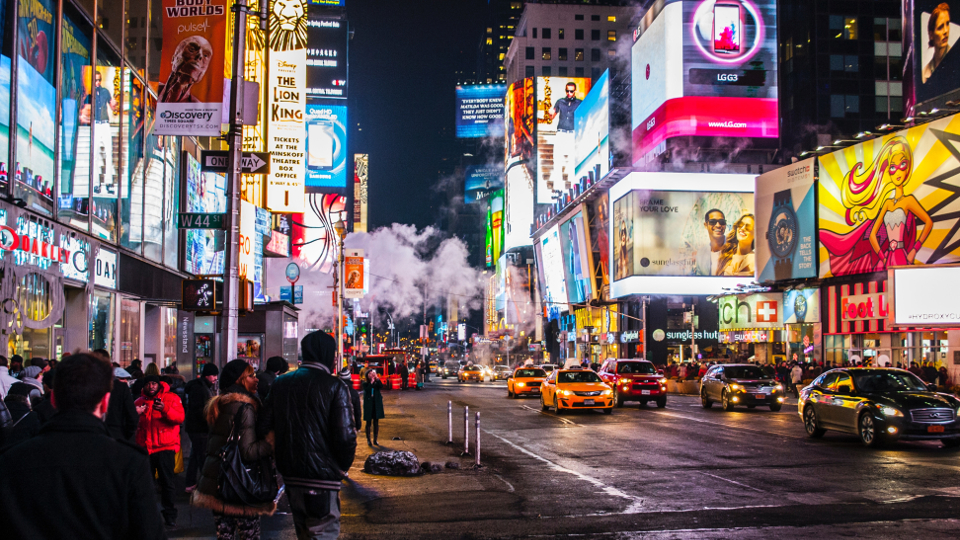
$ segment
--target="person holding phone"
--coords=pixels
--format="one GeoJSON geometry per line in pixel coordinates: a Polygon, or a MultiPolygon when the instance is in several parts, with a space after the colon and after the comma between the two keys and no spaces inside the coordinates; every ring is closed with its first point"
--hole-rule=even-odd
{"type": "Polygon", "coordinates": [[[362,387],[363,391],[363,409],[367,441],[370,446],[378,446],[379,420],[385,417],[381,390],[382,390],[383,384],[376,369],[369,369],[366,374],[366,378],[363,383],[362,387]],[[371,425],[373,429],[373,443],[371,444],[371,425]]]}
{"type": "Polygon", "coordinates": [[[137,444],[146,449],[149,455],[150,471],[151,476],[157,475],[161,490],[162,514],[167,527],[175,527],[176,523],[177,511],[174,500],[174,474],[175,456],[180,446],[179,426],[185,419],[185,413],[180,398],[169,390],[168,384],[160,381],[159,375],[147,375],[144,379],[142,396],[136,400],[134,405],[139,416],[139,425],[136,437],[137,444]]]}

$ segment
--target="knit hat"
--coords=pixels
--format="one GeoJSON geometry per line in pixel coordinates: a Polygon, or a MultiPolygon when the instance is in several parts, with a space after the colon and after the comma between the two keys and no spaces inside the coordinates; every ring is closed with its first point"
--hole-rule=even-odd
{"type": "Polygon", "coordinates": [[[249,365],[245,360],[236,359],[226,364],[220,374],[220,385],[221,393],[226,393],[227,390],[237,382],[249,365]]]}
{"type": "Polygon", "coordinates": [[[124,369],[120,367],[116,367],[114,370],[114,377],[122,379],[128,379],[133,377],[124,369]]]}
{"type": "Polygon", "coordinates": [[[218,367],[213,363],[205,363],[202,368],[201,373],[202,377],[219,375],[220,372],[218,367]]]}
{"type": "Polygon", "coordinates": [[[42,371],[41,367],[36,366],[32,365],[27,367],[23,370],[24,374],[24,377],[28,377],[36,379],[42,371]]]}
{"type": "Polygon", "coordinates": [[[341,379],[348,382],[352,380],[352,372],[350,367],[345,367],[340,371],[339,375],[341,379]]]}
{"type": "Polygon", "coordinates": [[[143,383],[145,387],[147,383],[154,382],[155,382],[159,384],[161,381],[159,376],[157,375],[148,375],[143,378],[143,383]]]}

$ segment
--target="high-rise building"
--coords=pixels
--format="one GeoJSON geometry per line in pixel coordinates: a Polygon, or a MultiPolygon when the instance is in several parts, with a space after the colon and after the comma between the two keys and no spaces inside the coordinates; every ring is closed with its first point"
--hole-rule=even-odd
{"type": "Polygon", "coordinates": [[[817,0],[780,2],[779,15],[781,144],[787,158],[819,146],[829,146],[836,139],[850,139],[860,132],[873,131],[882,124],[899,124],[904,112],[901,0],[879,0],[852,4],[817,0]]]}
{"type": "Polygon", "coordinates": [[[512,40],[523,9],[524,0],[489,0],[488,4],[487,23],[481,38],[476,73],[476,83],[485,84],[507,81],[504,69],[504,60],[512,40]]]}

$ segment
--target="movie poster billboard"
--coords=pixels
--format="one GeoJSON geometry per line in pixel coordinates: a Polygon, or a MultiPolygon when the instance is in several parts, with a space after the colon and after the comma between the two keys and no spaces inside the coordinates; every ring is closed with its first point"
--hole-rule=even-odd
{"type": "Polygon", "coordinates": [[[506,85],[457,85],[456,90],[456,138],[467,138],[502,137],[504,132],[503,120],[504,116],[503,100],[507,89],[506,85]]]}
{"type": "Polygon", "coordinates": [[[348,154],[347,149],[347,139],[348,127],[346,106],[310,103],[306,104],[306,144],[307,148],[306,171],[306,189],[310,191],[346,187],[348,154]]]}
{"type": "Polygon", "coordinates": [[[960,55],[955,46],[960,35],[960,0],[912,0],[913,80],[915,101],[919,105],[923,104],[960,88],[960,55]]]}
{"type": "Polygon", "coordinates": [[[577,213],[559,226],[559,238],[562,249],[562,266],[567,297],[571,303],[583,303],[592,299],[593,291],[589,249],[586,242],[585,227],[583,211],[577,213]]]}
{"type": "Polygon", "coordinates": [[[268,132],[267,149],[272,155],[271,171],[267,176],[266,205],[271,211],[281,213],[300,213],[304,211],[305,197],[305,148],[304,139],[306,99],[307,56],[307,0],[269,0],[269,54],[267,83],[268,132]]]}
{"type": "Polygon", "coordinates": [[[465,174],[464,204],[473,204],[486,200],[492,192],[503,188],[503,167],[496,164],[490,164],[479,166],[467,166],[465,174]]]}
{"type": "Polygon", "coordinates": [[[575,115],[575,146],[576,164],[574,177],[576,181],[593,173],[593,181],[601,180],[609,172],[610,162],[609,134],[610,130],[609,113],[609,70],[606,70],[596,82],[587,96],[576,110],[575,115]]]}
{"type": "Polygon", "coordinates": [[[532,245],[530,230],[534,222],[534,182],[536,167],[534,154],[536,147],[536,103],[533,78],[527,78],[512,84],[508,89],[505,100],[505,193],[503,239],[503,252],[516,247],[532,245]]]}
{"type": "Polygon", "coordinates": [[[757,178],[755,192],[757,253],[756,257],[758,281],[764,282],[817,277],[817,270],[815,257],[816,227],[815,159],[811,158],[770,171],[757,178]]]}
{"type": "Polygon", "coordinates": [[[560,232],[557,226],[553,226],[536,244],[536,251],[541,289],[543,306],[549,320],[557,320],[561,313],[569,310],[567,305],[568,295],[564,278],[564,258],[561,246],[560,232]]]}
{"type": "Polygon", "coordinates": [[[956,148],[960,135],[960,115],[955,115],[845,148],[819,158],[819,274],[821,278],[882,271],[894,266],[960,263],[960,242],[957,238],[956,214],[957,185],[960,180],[960,151],[956,148]]]}
{"type": "Polygon", "coordinates": [[[179,0],[162,0],[163,12],[163,46],[161,51],[160,76],[155,133],[161,135],[220,136],[221,129],[224,89],[227,13],[226,0],[207,0],[200,5],[179,0]]]}
{"type": "Polygon", "coordinates": [[[610,196],[613,201],[613,231],[615,238],[613,249],[614,281],[634,276],[717,276],[751,278],[755,275],[755,227],[753,189],[754,176],[675,173],[633,173],[627,185],[634,188],[628,191],[612,190],[610,196]]]}
{"type": "Polygon", "coordinates": [[[536,80],[536,106],[537,166],[536,203],[541,204],[549,204],[553,202],[556,192],[565,192],[580,180],[576,175],[575,114],[591,89],[591,78],[539,77],[536,80]]]}

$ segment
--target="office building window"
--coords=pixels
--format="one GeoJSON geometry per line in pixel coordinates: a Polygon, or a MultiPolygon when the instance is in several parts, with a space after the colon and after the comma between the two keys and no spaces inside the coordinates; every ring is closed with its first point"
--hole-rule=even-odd
{"type": "Polygon", "coordinates": [[[551,48],[549,47],[543,47],[542,50],[542,59],[545,60],[551,60],[551,48]]]}
{"type": "Polygon", "coordinates": [[[592,29],[591,32],[591,40],[594,41],[599,41],[600,39],[600,30],[598,29],[592,29]]]}
{"type": "Polygon", "coordinates": [[[558,51],[558,60],[562,61],[566,61],[568,52],[567,53],[567,48],[559,48],[558,51]]]}
{"type": "Polygon", "coordinates": [[[616,30],[608,30],[607,36],[607,40],[613,42],[617,41],[617,34],[616,30]]]}
{"type": "Polygon", "coordinates": [[[591,21],[600,21],[600,15],[591,15],[591,21]]]}
{"type": "Polygon", "coordinates": [[[578,48],[575,51],[574,60],[577,61],[584,61],[584,49],[578,48]]]}
{"type": "Polygon", "coordinates": [[[542,38],[545,39],[551,39],[552,35],[551,29],[549,28],[543,28],[542,31],[542,38]]]}
{"type": "Polygon", "coordinates": [[[565,66],[560,66],[558,69],[558,76],[559,76],[563,77],[568,76],[568,68],[565,66]]]}
{"type": "Polygon", "coordinates": [[[601,50],[597,48],[593,48],[592,50],[591,48],[591,61],[594,62],[599,62],[601,59],[601,50]]]}
{"type": "Polygon", "coordinates": [[[614,49],[608,49],[607,52],[608,58],[612,59],[616,57],[616,50],[614,49]]]}
{"type": "Polygon", "coordinates": [[[602,74],[602,69],[597,67],[593,67],[592,69],[591,67],[591,77],[595,82],[602,74]]]}
{"type": "Polygon", "coordinates": [[[582,21],[584,20],[584,15],[582,14],[576,14],[575,16],[575,20],[582,21]]]}
{"type": "Polygon", "coordinates": [[[535,75],[535,67],[533,66],[526,66],[525,69],[525,77],[534,77],[535,75]]]}
{"type": "Polygon", "coordinates": [[[565,37],[565,33],[563,28],[559,28],[561,29],[558,29],[558,38],[559,40],[563,40],[565,37]]]}
{"type": "MultiPolygon", "coordinates": [[[[854,73],[859,72],[859,60],[857,55],[830,55],[830,69],[833,71],[842,71],[854,73]]],[[[886,77],[886,73],[884,73],[884,80],[886,77]]]]}
{"type": "Polygon", "coordinates": [[[533,47],[526,47],[525,52],[525,59],[529,60],[533,60],[535,57],[535,48],[533,47]]]}
{"type": "Polygon", "coordinates": [[[533,38],[537,38],[538,36],[538,29],[536,28],[532,28],[532,36],[533,38]]]}
{"type": "Polygon", "coordinates": [[[844,118],[848,113],[855,114],[859,113],[859,96],[853,95],[830,95],[831,111],[831,117],[838,118],[844,118]]]}
{"type": "Polygon", "coordinates": [[[858,25],[858,21],[856,17],[837,15],[830,15],[829,20],[829,29],[832,36],[836,39],[855,40],[859,38],[858,25]]]}
{"type": "Polygon", "coordinates": [[[547,77],[552,76],[552,71],[551,66],[542,66],[542,76],[547,77]]]}
{"type": "Polygon", "coordinates": [[[584,30],[582,29],[575,29],[575,39],[578,40],[583,40],[584,38],[584,30]]]}
{"type": "Polygon", "coordinates": [[[584,75],[584,68],[582,67],[576,67],[574,70],[574,76],[577,77],[583,77],[584,75]]]}
{"type": "Polygon", "coordinates": [[[486,45],[490,46],[493,45],[493,39],[489,37],[485,40],[486,45]]]}

